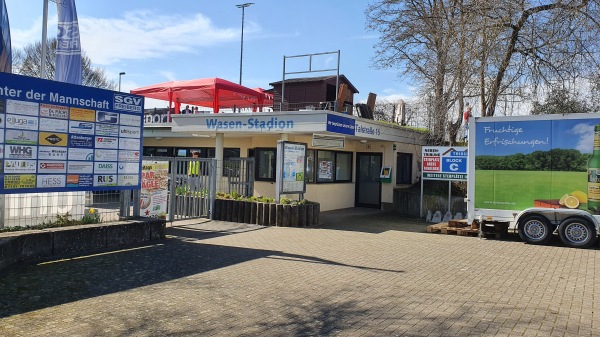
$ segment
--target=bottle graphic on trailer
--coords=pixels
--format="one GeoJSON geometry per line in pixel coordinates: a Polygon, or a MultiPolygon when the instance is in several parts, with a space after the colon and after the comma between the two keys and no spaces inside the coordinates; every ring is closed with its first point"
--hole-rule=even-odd
{"type": "Polygon", "coordinates": [[[600,125],[596,125],[594,128],[594,135],[593,152],[588,161],[587,173],[588,179],[588,209],[593,214],[600,214],[600,125]]]}

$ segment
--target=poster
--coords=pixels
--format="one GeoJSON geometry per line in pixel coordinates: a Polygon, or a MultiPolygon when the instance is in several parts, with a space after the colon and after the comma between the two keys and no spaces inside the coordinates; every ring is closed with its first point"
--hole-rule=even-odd
{"type": "Polygon", "coordinates": [[[139,189],[141,181],[142,123],[143,97],[119,92],[5,73],[0,73],[0,156],[7,161],[0,163],[0,194],[78,191],[93,191],[139,189]]]}
{"type": "Polygon", "coordinates": [[[281,193],[305,193],[305,178],[306,156],[306,151],[307,145],[303,143],[285,142],[283,144],[283,167],[282,186],[281,193]]]}
{"type": "Polygon", "coordinates": [[[467,174],[468,152],[466,147],[422,147],[422,176],[424,180],[440,180],[463,181],[467,181],[467,174]]]}
{"type": "Polygon", "coordinates": [[[332,161],[320,161],[319,164],[318,180],[331,180],[332,178],[332,169],[333,165],[332,161]]]}
{"type": "Polygon", "coordinates": [[[168,190],[168,174],[169,162],[143,161],[142,166],[142,185],[140,201],[140,212],[141,216],[145,217],[162,218],[166,217],[167,210],[168,190]]]}

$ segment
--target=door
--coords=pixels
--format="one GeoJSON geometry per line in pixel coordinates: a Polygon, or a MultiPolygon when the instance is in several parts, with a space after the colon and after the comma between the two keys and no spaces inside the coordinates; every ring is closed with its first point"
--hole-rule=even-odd
{"type": "Polygon", "coordinates": [[[377,208],[381,208],[381,191],[380,174],[382,163],[382,153],[357,153],[355,196],[355,206],[360,207],[377,208]]]}

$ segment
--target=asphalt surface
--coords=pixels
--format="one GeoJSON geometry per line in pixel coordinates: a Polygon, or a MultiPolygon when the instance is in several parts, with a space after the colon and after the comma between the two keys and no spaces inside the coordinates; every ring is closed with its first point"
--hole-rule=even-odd
{"type": "Polygon", "coordinates": [[[177,223],[167,229],[168,239],[152,244],[115,251],[13,268],[0,274],[0,336],[600,336],[600,249],[570,249],[558,243],[548,246],[535,246],[522,243],[515,238],[500,240],[426,233],[424,221],[402,218],[390,213],[365,209],[322,212],[320,226],[312,228],[277,228],[214,221],[177,223]]]}

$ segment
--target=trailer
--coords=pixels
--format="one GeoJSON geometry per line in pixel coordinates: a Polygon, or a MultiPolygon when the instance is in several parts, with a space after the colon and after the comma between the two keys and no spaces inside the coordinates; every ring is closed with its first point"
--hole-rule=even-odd
{"type": "Polygon", "coordinates": [[[491,117],[471,117],[469,121],[468,142],[468,181],[467,200],[468,222],[479,222],[480,229],[489,226],[506,226],[510,232],[517,232],[523,241],[532,244],[546,244],[556,235],[566,246],[584,248],[596,244],[600,230],[600,114],[556,114],[551,115],[491,117]]]}

